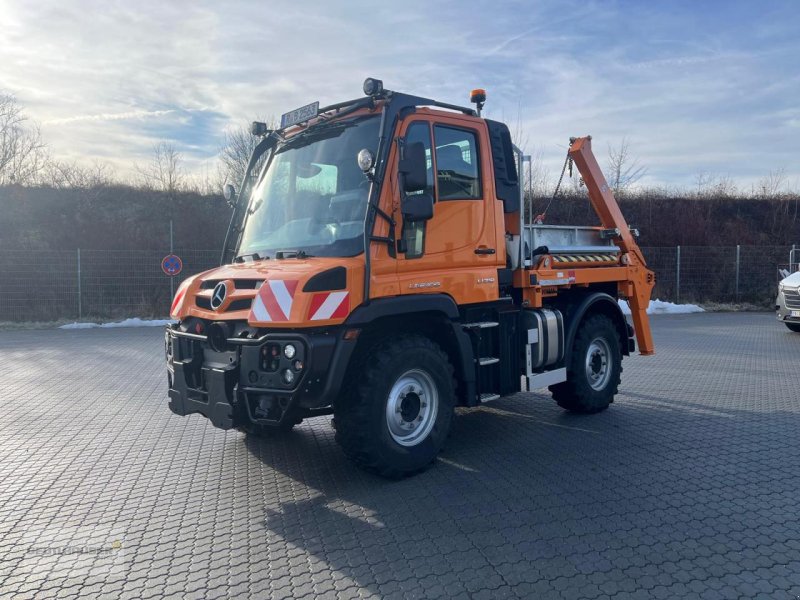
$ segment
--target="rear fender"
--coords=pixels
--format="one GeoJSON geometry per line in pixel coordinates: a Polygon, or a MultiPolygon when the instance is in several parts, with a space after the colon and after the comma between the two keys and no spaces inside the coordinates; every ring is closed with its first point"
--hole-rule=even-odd
{"type": "Polygon", "coordinates": [[[632,329],[628,323],[616,299],[606,293],[597,292],[584,297],[573,310],[568,311],[568,320],[565,344],[567,355],[572,351],[572,347],[580,324],[588,316],[594,314],[605,314],[613,321],[618,331],[620,338],[622,354],[626,356],[636,349],[632,329]]]}

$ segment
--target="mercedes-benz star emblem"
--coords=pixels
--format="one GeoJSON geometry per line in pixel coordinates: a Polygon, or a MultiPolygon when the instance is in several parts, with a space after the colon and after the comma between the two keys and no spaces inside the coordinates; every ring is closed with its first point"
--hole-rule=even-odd
{"type": "Polygon", "coordinates": [[[216,311],[221,307],[227,295],[227,286],[225,282],[219,282],[215,287],[213,291],[210,303],[211,308],[216,311]]]}

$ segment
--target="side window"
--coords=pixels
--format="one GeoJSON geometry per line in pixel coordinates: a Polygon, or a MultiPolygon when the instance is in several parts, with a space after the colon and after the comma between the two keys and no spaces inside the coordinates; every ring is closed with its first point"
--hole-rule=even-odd
{"type": "Polygon", "coordinates": [[[480,199],[482,195],[476,137],[471,131],[436,125],[434,129],[434,133],[436,145],[436,159],[438,200],[473,199],[480,199]]]}
{"type": "MultiPolygon", "coordinates": [[[[427,186],[425,190],[414,193],[421,194],[428,194],[434,197],[434,183],[431,136],[428,122],[414,122],[407,129],[405,138],[406,144],[422,142],[425,148],[427,161],[427,186]]],[[[404,221],[401,238],[406,258],[420,258],[424,253],[426,222],[409,223],[404,221]]]]}

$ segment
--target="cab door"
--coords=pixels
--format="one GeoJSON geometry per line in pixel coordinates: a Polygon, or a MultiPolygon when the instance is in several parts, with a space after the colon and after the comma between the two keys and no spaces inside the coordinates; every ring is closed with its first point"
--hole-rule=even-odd
{"type": "Polygon", "coordinates": [[[491,169],[489,149],[485,145],[486,136],[484,123],[472,119],[439,115],[426,117],[418,114],[404,121],[400,133],[406,143],[423,142],[428,160],[428,188],[424,191],[434,198],[433,218],[425,222],[404,223],[400,214],[398,235],[397,274],[400,294],[444,293],[453,297],[458,304],[462,304],[494,300],[498,299],[497,270],[504,254],[497,246],[495,223],[498,202],[491,184],[491,169]]]}

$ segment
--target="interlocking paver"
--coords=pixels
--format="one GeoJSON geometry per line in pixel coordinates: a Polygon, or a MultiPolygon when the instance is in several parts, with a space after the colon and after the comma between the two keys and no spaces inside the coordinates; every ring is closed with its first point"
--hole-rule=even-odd
{"type": "Polygon", "coordinates": [[[480,408],[458,411],[449,444],[434,469],[401,483],[385,481],[354,469],[338,451],[327,417],[306,421],[291,433],[266,440],[213,429],[201,417],[177,418],[167,410],[161,332],[149,329],[66,331],[0,331],[0,399],[0,594],[23,598],[129,597],[410,598],[676,598],[800,597],[800,337],[783,330],[768,314],[708,314],[653,318],[657,356],[626,358],[621,392],[611,410],[593,417],[564,414],[545,393],[519,394],[480,408]],[[68,528],[93,529],[122,537],[121,563],[104,567],[91,559],[81,563],[33,553],[68,528]]]}

